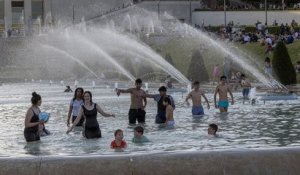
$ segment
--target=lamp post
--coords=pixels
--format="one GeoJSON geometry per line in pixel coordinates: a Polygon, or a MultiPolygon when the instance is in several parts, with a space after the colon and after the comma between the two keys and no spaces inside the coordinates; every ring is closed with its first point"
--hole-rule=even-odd
{"type": "Polygon", "coordinates": [[[191,0],[190,1],[190,24],[192,24],[192,5],[191,0]]]}
{"type": "Polygon", "coordinates": [[[265,24],[266,26],[268,22],[267,19],[267,0],[265,0],[265,24]]]}
{"type": "Polygon", "coordinates": [[[74,4],[73,2],[72,10],[72,14],[73,24],[75,24],[75,11],[74,4]]]}
{"type": "Polygon", "coordinates": [[[226,22],[227,24],[226,19],[226,0],[224,0],[224,27],[226,27],[226,22]]]}
{"type": "Polygon", "coordinates": [[[158,0],[158,5],[157,3],[158,9],[158,19],[160,15],[160,1],[158,0]]]}

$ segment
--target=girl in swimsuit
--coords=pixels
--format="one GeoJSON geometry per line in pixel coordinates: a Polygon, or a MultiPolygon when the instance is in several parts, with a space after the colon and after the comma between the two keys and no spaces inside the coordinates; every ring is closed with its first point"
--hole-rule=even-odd
{"type": "Polygon", "coordinates": [[[25,123],[24,136],[27,142],[39,141],[40,140],[39,127],[39,126],[44,124],[45,121],[40,121],[39,119],[39,115],[40,111],[39,106],[41,105],[42,99],[41,101],[41,96],[35,92],[33,92],[32,95],[31,101],[32,105],[27,111],[25,118],[25,123]]]}
{"type": "Polygon", "coordinates": [[[84,117],[84,122],[83,127],[84,125],[83,136],[86,137],[88,139],[95,138],[99,138],[102,136],[101,133],[98,121],[97,120],[97,114],[98,112],[105,117],[115,117],[115,115],[113,114],[109,114],[103,111],[98,104],[92,102],[92,95],[90,91],[86,91],[85,93],[84,91],[84,105],[82,105],[79,111],[78,115],[76,119],[70,128],[68,129],[67,134],[72,131],[74,127],[78,124],[82,117],[84,117]]]}

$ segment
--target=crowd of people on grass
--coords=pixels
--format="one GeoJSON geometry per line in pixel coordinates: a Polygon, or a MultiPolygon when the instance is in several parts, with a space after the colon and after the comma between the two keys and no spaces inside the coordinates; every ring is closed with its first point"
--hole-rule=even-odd
{"type": "Polygon", "coordinates": [[[286,44],[291,44],[300,39],[300,33],[299,29],[298,24],[295,20],[292,20],[291,24],[283,24],[283,23],[279,26],[275,19],[272,26],[277,26],[278,30],[274,33],[275,32],[271,33],[268,26],[259,21],[256,22],[255,27],[255,31],[246,31],[246,29],[242,27],[235,27],[233,21],[230,21],[226,27],[220,27],[218,31],[214,32],[213,31],[211,26],[206,27],[202,26],[196,24],[195,27],[209,33],[211,35],[215,35],[215,37],[226,42],[231,42],[244,44],[251,43],[259,43],[263,47],[265,47],[265,55],[270,54],[276,46],[279,41],[283,41],[286,44]]]}

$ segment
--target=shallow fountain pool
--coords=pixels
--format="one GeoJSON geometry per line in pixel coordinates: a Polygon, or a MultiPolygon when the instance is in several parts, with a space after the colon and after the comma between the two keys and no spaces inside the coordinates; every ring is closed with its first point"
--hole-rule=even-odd
{"type": "MultiPolygon", "coordinates": [[[[204,104],[206,115],[202,118],[193,118],[191,115],[191,109],[185,105],[184,100],[186,94],[178,93],[172,93],[176,103],[175,117],[176,123],[176,128],[172,130],[166,130],[161,128],[154,122],[156,111],[156,104],[152,99],[148,99],[145,131],[144,133],[152,142],[141,145],[131,143],[134,126],[129,126],[127,116],[129,105],[130,96],[122,94],[119,98],[116,96],[112,88],[101,88],[83,87],[93,93],[93,101],[97,103],[106,111],[111,111],[116,114],[116,118],[105,118],[98,114],[98,119],[102,133],[103,138],[88,140],[82,137],[80,128],[76,129],[68,135],[66,133],[67,129],[66,122],[68,107],[70,101],[74,93],[63,93],[64,87],[60,85],[54,85],[35,83],[20,83],[16,84],[5,84],[0,87],[0,117],[1,121],[0,126],[1,130],[0,137],[0,156],[48,155],[67,155],[106,154],[121,154],[110,149],[110,143],[114,138],[113,133],[115,129],[120,129],[124,130],[124,137],[128,144],[128,147],[123,154],[152,153],[166,151],[190,151],[257,148],[284,147],[300,146],[300,105],[299,100],[295,101],[281,101],[262,103],[252,106],[247,103],[243,105],[241,100],[237,100],[235,105],[230,106],[228,114],[222,115],[214,108],[208,110],[204,104]],[[51,113],[51,117],[46,126],[52,133],[50,136],[42,137],[40,142],[36,143],[26,143],[23,134],[25,113],[30,105],[31,92],[35,91],[42,96],[42,103],[41,110],[51,113]],[[219,137],[211,137],[207,135],[207,127],[209,123],[215,123],[219,125],[219,137]]],[[[207,94],[213,108],[213,94],[207,94]]],[[[234,93],[234,98],[241,99],[241,93],[234,93]]],[[[152,89],[149,83],[150,91],[156,92],[156,88],[152,89]]]]}

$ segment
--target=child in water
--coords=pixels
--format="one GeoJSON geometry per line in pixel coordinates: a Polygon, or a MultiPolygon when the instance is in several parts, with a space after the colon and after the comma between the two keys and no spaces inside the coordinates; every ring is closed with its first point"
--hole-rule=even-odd
{"type": "Polygon", "coordinates": [[[136,126],[134,129],[134,137],[132,138],[132,142],[135,143],[140,143],[149,142],[148,138],[143,135],[144,131],[143,127],[141,126],[136,126]]]}
{"type": "Polygon", "coordinates": [[[163,101],[163,105],[166,106],[166,119],[165,126],[168,128],[173,128],[175,124],[174,118],[173,117],[173,113],[174,109],[171,104],[172,104],[170,99],[169,97],[165,97],[163,101]]]}
{"type": "Polygon", "coordinates": [[[216,131],[217,133],[218,127],[216,124],[209,124],[208,131],[208,135],[210,135],[217,136],[216,131]]]}
{"type": "Polygon", "coordinates": [[[114,132],[115,140],[114,139],[111,143],[111,148],[114,149],[122,149],[127,147],[127,143],[123,140],[123,131],[120,129],[118,129],[114,132]]]}

